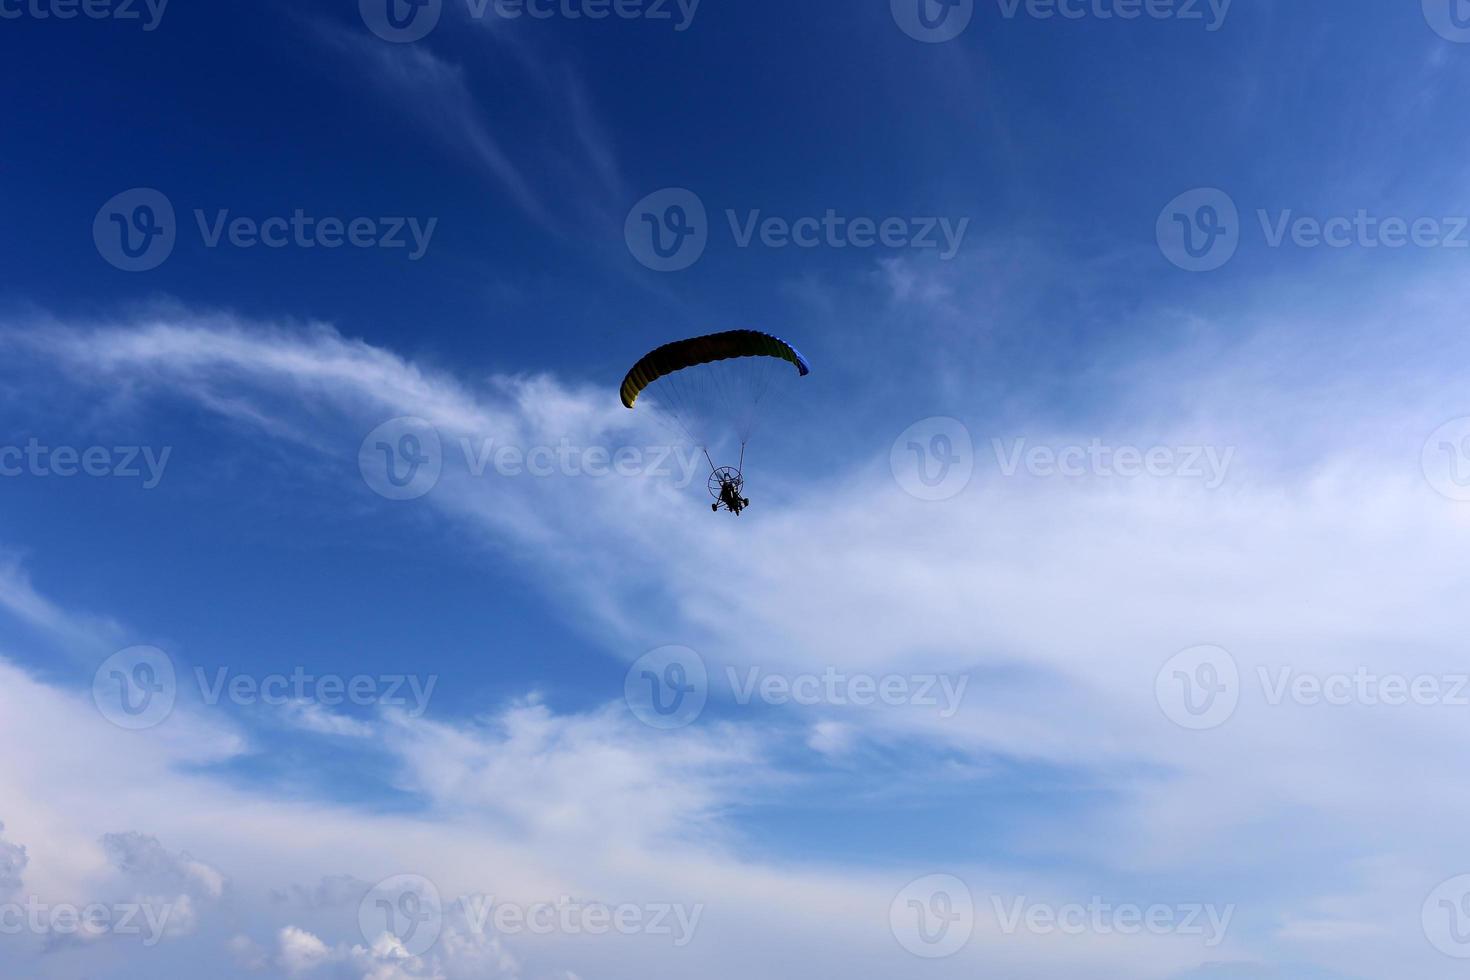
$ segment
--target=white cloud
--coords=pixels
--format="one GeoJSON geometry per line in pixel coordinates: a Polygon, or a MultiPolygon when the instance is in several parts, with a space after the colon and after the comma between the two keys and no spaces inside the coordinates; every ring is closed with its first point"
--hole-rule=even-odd
{"type": "Polygon", "coordinates": [[[807,742],[808,746],[815,751],[825,755],[839,755],[848,751],[853,745],[859,734],[853,725],[832,721],[821,721],[812,726],[807,742]]]}
{"type": "MultiPolygon", "coordinates": [[[[1303,396],[1270,375],[1271,359],[1305,340],[1287,335],[1180,375],[1181,358],[1135,368],[1154,390],[1103,423],[1110,438],[1137,444],[1216,441],[1241,447],[1239,476],[1214,493],[1181,482],[1006,479],[987,469],[960,499],[935,506],[908,498],[886,476],[886,445],[826,488],[732,527],[658,481],[498,480],[493,499],[468,475],[450,473],[426,502],[511,552],[535,551],[549,587],[587,611],[597,636],[630,659],[674,635],[717,665],[977,673],[967,702],[950,721],[924,710],[831,710],[795,723],[818,756],[906,739],[980,763],[996,757],[1079,772],[1109,790],[1066,822],[1036,817],[1003,828],[1012,870],[969,868],[977,888],[1065,897],[1136,887],[1139,872],[1195,899],[1243,905],[1227,951],[1268,947],[1344,972],[1446,974],[1418,931],[1418,905],[1438,881],[1458,872],[1457,814],[1470,814],[1470,796],[1444,780],[1466,748],[1460,711],[1269,705],[1256,669],[1326,673],[1367,667],[1411,675],[1462,672],[1458,604],[1470,518],[1429,489],[1416,467],[1423,439],[1458,408],[1453,364],[1372,370],[1372,339],[1345,337],[1331,376],[1303,396]],[[1235,720],[1213,733],[1174,728],[1155,702],[1154,675],[1175,651],[1201,643],[1221,643],[1235,655],[1248,686],[1235,720]],[[658,630],[623,611],[625,597],[653,595],[658,630]],[[1072,874],[1023,867],[1035,855],[1078,859],[1072,874]],[[657,542],[662,560],[628,569],[622,557],[657,542]],[[1301,893],[1333,897],[1330,907],[1302,909],[1301,893]],[[1394,923],[1387,935],[1351,923],[1394,923]],[[716,558],[729,575],[703,574],[716,558]]],[[[670,899],[720,896],[725,915],[697,947],[708,975],[761,974],[769,965],[736,937],[762,934],[770,951],[798,949],[811,928],[841,937],[852,975],[880,973],[894,964],[884,924],[898,874],[768,866],[746,857],[724,814],[781,778],[755,725],[708,726],[657,740],[614,710],[566,716],[530,702],[475,724],[386,717],[384,750],[403,763],[403,787],[430,807],[422,821],[242,796],[172,770],[169,746],[151,769],[173,815],[143,810],[186,840],[213,844],[260,877],[397,874],[406,854],[455,895],[485,890],[469,869],[495,867],[501,894],[546,895],[644,891],[670,899]]],[[[80,377],[141,379],[161,390],[242,398],[288,414],[294,398],[336,413],[323,443],[346,458],[381,417],[409,413],[434,420],[446,440],[490,434],[503,441],[598,440],[628,435],[607,394],[530,378],[479,389],[320,329],[298,335],[217,319],[9,338],[58,359],[80,377]]],[[[1203,962],[1202,950],[1176,940],[1060,944],[986,933],[947,969],[1001,964],[1009,977],[1049,976],[1107,962],[1138,976],[1164,976],[1203,962]]],[[[32,717],[66,718],[66,699],[21,676],[0,690],[28,692],[32,717]]],[[[0,770],[0,799],[29,798],[40,774],[7,759],[0,770]]],[[[23,828],[37,868],[57,856],[32,803],[23,828]]],[[[292,963],[341,948],[302,932],[292,963]]],[[[1076,437],[1061,424],[1026,431],[1035,440],[1076,437]]]]}
{"type": "Polygon", "coordinates": [[[326,963],[332,957],[332,952],[322,940],[308,932],[293,926],[287,926],[280,931],[278,938],[279,947],[278,956],[280,964],[287,974],[296,975],[316,969],[326,963]]]}
{"type": "Polygon", "coordinates": [[[5,825],[0,822],[0,897],[6,897],[22,888],[23,884],[22,876],[29,861],[25,847],[3,839],[5,825]]]}
{"type": "Polygon", "coordinates": [[[234,963],[246,971],[253,972],[263,971],[268,965],[268,953],[262,946],[246,935],[236,935],[230,939],[226,946],[234,963]]]}
{"type": "Polygon", "coordinates": [[[103,834],[101,843],[111,862],[117,869],[132,878],[145,882],[175,884],[210,899],[218,899],[223,895],[226,884],[225,876],[217,869],[193,858],[188,853],[168,853],[157,838],[135,832],[103,834]]]}
{"type": "Polygon", "coordinates": [[[368,722],[335,712],[317,702],[296,700],[282,706],[282,712],[289,725],[319,734],[357,738],[363,738],[371,735],[375,729],[368,722]]]}

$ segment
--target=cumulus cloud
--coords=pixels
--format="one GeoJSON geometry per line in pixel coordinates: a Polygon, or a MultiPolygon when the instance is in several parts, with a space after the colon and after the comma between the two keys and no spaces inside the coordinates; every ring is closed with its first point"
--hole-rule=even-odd
{"type": "Polygon", "coordinates": [[[413,955],[398,938],[386,933],[367,943],[340,943],[331,947],[316,935],[294,926],[287,926],[278,933],[277,963],[287,976],[328,976],[367,980],[515,980],[519,976],[515,961],[503,953],[496,941],[478,941],[453,928],[448,929],[432,954],[413,955]]]}
{"type": "Polygon", "coordinates": [[[372,888],[371,884],[349,875],[330,875],[322,877],[316,885],[308,887],[297,884],[281,889],[271,889],[272,902],[310,909],[339,908],[356,905],[372,888]]]}
{"type": "Polygon", "coordinates": [[[130,878],[142,882],[174,885],[186,891],[211,899],[218,899],[223,895],[227,880],[218,869],[195,859],[185,852],[173,853],[166,850],[156,837],[135,832],[105,834],[101,840],[102,846],[115,867],[130,878]]]}
{"type": "Polygon", "coordinates": [[[278,936],[279,949],[278,956],[281,966],[288,974],[295,975],[312,970],[326,963],[332,956],[332,952],[322,940],[308,932],[293,926],[282,928],[278,936]]]}
{"type": "Polygon", "coordinates": [[[5,829],[4,823],[0,821],[0,898],[20,891],[23,885],[22,875],[29,861],[25,847],[3,839],[5,829]]]}

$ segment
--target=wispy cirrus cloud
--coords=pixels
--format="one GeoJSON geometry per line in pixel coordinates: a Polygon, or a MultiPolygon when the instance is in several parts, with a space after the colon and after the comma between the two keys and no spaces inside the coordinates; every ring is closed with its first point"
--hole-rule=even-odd
{"type": "MultiPolygon", "coordinates": [[[[1366,924],[1415,920],[1424,895],[1454,871],[1455,837],[1441,815],[1470,810],[1470,799],[1443,787],[1463,747],[1455,710],[1388,711],[1365,702],[1323,710],[1267,696],[1280,670],[1316,678],[1359,670],[1450,677],[1459,663],[1454,596],[1470,522],[1429,486],[1417,465],[1423,439],[1457,406],[1450,386],[1412,395],[1384,379],[1456,375],[1444,361],[1372,366],[1373,324],[1362,323],[1319,387],[1293,398],[1290,379],[1272,384],[1272,359],[1305,336],[1234,344],[1188,375],[1179,351],[1134,370],[1153,385],[1097,426],[1115,442],[1236,445],[1240,468],[1217,490],[1175,481],[1008,477],[984,464],[967,492],[939,505],[915,500],[894,484],[885,459],[855,459],[837,491],[799,493],[737,529],[713,524],[665,481],[570,478],[498,482],[493,502],[468,474],[449,474],[423,502],[446,519],[483,529],[491,549],[535,549],[544,587],[585,608],[604,647],[630,657],[674,635],[703,652],[716,675],[753,664],[787,673],[835,665],[876,674],[925,670],[985,677],[952,718],[923,710],[824,705],[782,713],[782,723],[808,734],[811,766],[866,746],[916,742],[969,761],[1068,767],[1108,790],[1075,814],[1093,833],[1037,816],[997,829],[986,853],[1009,864],[1004,887],[1021,894],[1135,893],[1145,875],[1175,893],[1242,907],[1225,951],[1309,961],[1348,973],[1364,962],[1411,962],[1431,976],[1437,963],[1415,925],[1380,934],[1366,924]],[[1155,699],[1158,672],[1175,652],[1204,642],[1228,647],[1243,675],[1241,707],[1219,731],[1187,733],[1174,726],[1155,699]],[[633,590],[659,605],[657,632],[623,611],[633,590]],[[1405,826],[1400,800],[1435,799],[1435,817],[1405,826]],[[626,573],[622,556],[657,542],[662,560],[626,573]],[[715,560],[742,585],[733,591],[702,573],[715,560]],[[1317,400],[1335,384],[1352,392],[1326,414],[1317,400]],[[1026,866],[1030,856],[1071,861],[1071,873],[1026,866]],[[1364,453],[1364,432],[1399,452],[1364,453]],[[1180,406],[1169,424],[1152,407],[1180,406]]],[[[573,844],[598,834],[598,800],[619,800],[616,837],[637,847],[678,846],[696,877],[657,875],[665,892],[690,895],[713,880],[759,902],[807,877],[742,862],[737,804],[764,797],[774,780],[789,780],[744,726],[662,746],[615,712],[562,716],[532,701],[485,723],[378,720],[386,749],[401,761],[405,787],[451,826],[473,812],[510,839],[558,843],[517,866],[533,880],[556,868],[600,866],[573,844]]],[[[5,335],[10,347],[65,363],[73,379],[126,376],[156,392],[226,391],[288,410],[294,399],[334,422],[322,442],[347,456],[386,413],[431,418],[450,445],[461,436],[593,442],[626,432],[628,420],[603,393],[543,377],[474,385],[322,329],[304,332],[214,317],[5,335]]],[[[1050,976],[1071,953],[986,929],[971,952],[1023,976],[1050,976]]],[[[1112,949],[1138,975],[1166,976],[1202,961],[1199,949],[1121,944],[1112,949]]],[[[871,870],[813,879],[866,896],[868,911],[826,895],[861,918],[880,903],[871,870]]],[[[1024,430],[1034,440],[1075,439],[1085,420],[1024,430]]],[[[360,844],[378,832],[355,822],[346,839],[360,844]]],[[[319,873],[371,875],[344,861],[319,873]]],[[[326,823],[360,818],[314,813],[326,823]]]]}

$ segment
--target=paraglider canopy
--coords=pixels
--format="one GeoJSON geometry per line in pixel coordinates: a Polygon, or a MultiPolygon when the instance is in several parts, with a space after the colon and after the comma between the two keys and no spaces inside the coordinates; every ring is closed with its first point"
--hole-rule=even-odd
{"type": "Polygon", "coordinates": [[[809,364],[795,348],[775,336],[751,330],[737,330],[679,341],[662,346],[646,355],[630,370],[621,387],[621,398],[625,407],[632,409],[641,392],[656,380],[685,369],[735,358],[758,357],[771,357],[785,360],[796,366],[801,376],[809,375],[809,364]]]}
{"type": "MultiPolygon", "coordinates": [[[[741,449],[741,465],[760,407],[773,386],[783,378],[807,376],[811,371],[807,361],[794,347],[777,337],[754,330],[736,330],[678,341],[661,346],[640,359],[624,378],[619,392],[624,406],[633,410],[643,392],[656,385],[652,395],[657,403],[656,413],[680,430],[709,457],[712,435],[735,434],[741,449]]],[[[741,467],[718,468],[711,457],[711,493],[716,496],[716,511],[722,502],[737,515],[749,501],[738,494],[743,482],[741,467]]]]}

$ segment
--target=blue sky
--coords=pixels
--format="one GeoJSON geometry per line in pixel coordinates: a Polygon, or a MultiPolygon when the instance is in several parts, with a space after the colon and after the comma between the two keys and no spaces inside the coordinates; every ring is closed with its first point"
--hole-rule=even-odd
{"type": "Polygon", "coordinates": [[[0,973],[46,977],[400,977],[909,976],[1229,978],[1453,976],[1470,949],[1463,825],[1463,557],[1470,529],[1470,399],[1465,394],[1466,138],[1458,98],[1470,75],[1462,2],[1125,2],[636,3],[590,20],[588,3],[497,3],[103,4],[68,20],[64,0],[0,0],[0,80],[11,94],[0,133],[0,700],[0,973]],[[791,340],[814,365],[768,411],[746,464],[751,510],[711,515],[694,449],[616,398],[619,380],[639,355],[678,338],[742,327],[791,340]],[[475,472],[475,449],[636,451],[633,474],[475,472]],[[557,903],[620,907],[646,925],[622,935],[486,926],[484,904],[513,914],[557,903]],[[434,440],[438,478],[411,499],[392,500],[373,448],[406,433],[434,440]],[[704,668],[703,708],[670,728],[635,692],[672,661],[704,668]],[[156,934],[13,924],[22,910],[89,906],[164,915],[156,934]],[[692,203],[701,241],[661,270],[645,227],[692,203]],[[119,708],[114,670],[138,685],[167,675],[146,725],[119,708]],[[396,910],[435,909],[423,931],[371,925],[384,897],[396,910]],[[322,244],[323,221],[358,226],[363,246],[322,244]],[[371,689],[345,704],[325,684],[361,677],[371,689]],[[687,936],[645,924],[655,912],[690,922],[687,936]],[[1154,909],[1163,926],[1131,930],[1129,912],[1154,909]],[[259,685],[311,677],[266,701],[259,685]]]}

